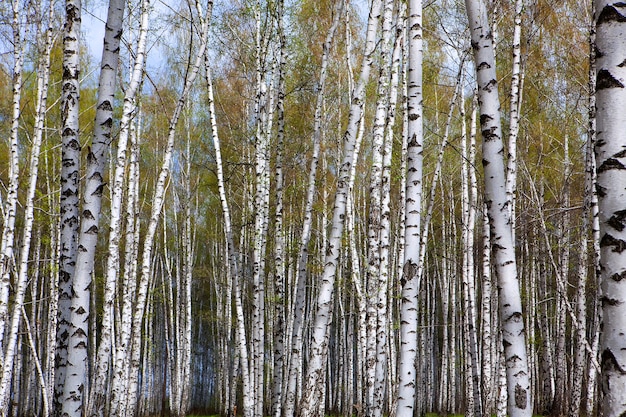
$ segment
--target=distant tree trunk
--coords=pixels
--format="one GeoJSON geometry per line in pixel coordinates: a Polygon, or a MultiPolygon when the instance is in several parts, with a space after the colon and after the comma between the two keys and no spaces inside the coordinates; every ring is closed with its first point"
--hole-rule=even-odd
{"type": "MultiPolygon", "coordinates": [[[[474,259],[474,233],[476,196],[475,177],[470,191],[470,172],[474,170],[474,166],[468,166],[469,157],[468,142],[472,141],[468,135],[466,125],[464,95],[461,94],[462,101],[460,105],[462,129],[461,143],[462,195],[462,228],[463,254],[462,277],[464,305],[465,314],[463,314],[466,358],[467,386],[467,394],[468,414],[472,413],[476,417],[483,416],[480,389],[480,382],[478,350],[476,302],[474,259]]],[[[475,126],[471,126],[471,135],[475,136],[476,132],[475,126]]]]}
{"type": "Polygon", "coordinates": [[[485,5],[481,0],[466,0],[466,5],[476,66],[480,112],[480,121],[483,140],[483,163],[485,182],[485,199],[490,219],[492,245],[500,292],[500,309],[509,398],[508,409],[510,417],[523,417],[532,415],[531,396],[519,280],[517,273],[514,245],[512,238],[511,221],[507,206],[508,202],[505,190],[505,173],[503,156],[500,152],[503,148],[499,101],[492,35],[485,5]]]}
{"type": "Polygon", "coordinates": [[[303,331],[306,288],[306,276],[308,261],[308,249],[313,219],[313,206],[316,194],[316,182],[322,136],[322,114],[325,95],[325,89],[328,65],[333,41],[341,16],[341,11],[345,5],[343,0],[337,3],[337,9],[323,45],[321,65],[316,95],[316,103],[314,113],[313,140],[313,148],[307,182],[307,189],[304,212],[304,218],[299,241],[299,249],[297,261],[295,302],[295,310],[293,317],[291,340],[291,347],[286,385],[283,415],[289,417],[294,415],[297,397],[297,379],[303,353],[303,331]]]}
{"type": "Polygon", "coordinates": [[[330,322],[332,316],[333,292],[341,245],[346,213],[347,199],[349,191],[348,180],[352,165],[356,162],[354,156],[357,128],[362,117],[365,89],[369,76],[376,44],[376,34],[380,16],[381,0],[374,0],[371,7],[368,22],[364,56],[359,81],[355,89],[352,99],[347,128],[343,138],[344,147],[343,152],[343,157],[338,174],[338,181],[328,245],[325,251],[324,269],[321,279],[313,324],[309,358],[303,391],[303,396],[299,415],[304,416],[316,415],[319,410],[319,400],[323,394],[325,376],[324,367],[326,361],[330,322]]]}
{"type": "Polygon", "coordinates": [[[105,33],[92,145],[88,151],[80,229],[75,273],[72,279],[72,297],[70,321],[70,336],[68,350],[67,367],[63,398],[62,414],[71,417],[81,417],[88,396],[87,375],[89,338],[90,296],[95,253],[99,228],[99,222],[104,184],[104,170],[111,140],[111,130],[113,123],[113,107],[121,37],[125,2],[121,0],[110,0],[105,33]]]}
{"type": "Polygon", "coordinates": [[[50,57],[53,44],[53,6],[51,2],[48,11],[48,18],[44,17],[45,11],[41,10],[40,20],[37,30],[38,54],[39,54],[37,70],[37,95],[35,107],[36,110],[30,155],[28,185],[25,203],[24,223],[20,251],[17,268],[17,278],[14,284],[13,307],[4,356],[2,363],[2,373],[0,381],[0,412],[3,416],[8,414],[11,381],[13,377],[15,356],[19,354],[18,349],[18,338],[27,286],[29,279],[29,261],[34,221],[35,200],[39,166],[40,151],[45,128],[45,117],[47,110],[47,101],[50,70],[50,57]],[[47,27],[42,26],[47,23],[47,27]]]}
{"type": "Polygon", "coordinates": [[[72,278],[74,274],[77,251],[77,242],[79,223],[79,199],[78,194],[81,145],[79,139],[79,128],[80,94],[79,77],[80,73],[79,50],[80,45],[79,38],[81,18],[81,0],[65,0],[65,21],[63,41],[63,76],[61,97],[62,133],[60,225],[59,291],[58,322],[56,359],[54,407],[58,412],[61,408],[66,365],[69,334],[72,278]]]}
{"type": "Polygon", "coordinates": [[[601,376],[602,396],[600,412],[606,417],[616,417],[626,413],[624,394],[626,390],[626,338],[624,331],[626,320],[626,269],[626,209],[623,192],[626,185],[624,153],[625,142],[623,133],[626,128],[623,109],[626,104],[626,91],[623,81],[626,73],[623,65],[626,40],[624,33],[626,14],[622,4],[603,0],[597,0],[595,10],[597,32],[596,45],[597,56],[596,81],[597,137],[595,149],[597,160],[597,187],[599,199],[600,228],[601,232],[600,247],[602,321],[601,350],[601,376]]]}
{"type": "Polygon", "coordinates": [[[166,189],[166,182],[170,174],[174,143],[176,136],[176,127],[182,111],[187,101],[192,86],[199,71],[207,45],[208,34],[213,2],[208,0],[204,12],[198,0],[196,4],[201,25],[201,37],[199,46],[194,60],[191,64],[175,109],[170,119],[168,131],[167,141],[162,162],[156,182],[152,200],[152,207],[148,226],[144,238],[140,276],[138,282],[135,309],[133,313],[133,317],[130,346],[130,358],[126,408],[125,413],[134,412],[137,401],[141,352],[141,331],[147,302],[148,290],[152,281],[152,254],[156,232],[159,222],[164,202],[166,189]]]}
{"type": "Polygon", "coordinates": [[[417,375],[415,364],[417,353],[417,325],[420,255],[422,188],[422,157],[423,139],[422,99],[422,0],[410,0],[408,10],[408,86],[407,101],[408,122],[407,175],[405,217],[405,250],[404,265],[401,280],[401,293],[399,378],[397,409],[396,413],[397,417],[409,417],[414,415],[416,393],[417,375]]]}
{"type": "MultiPolygon", "coordinates": [[[[226,194],[220,143],[215,112],[213,88],[208,54],[205,54],[205,63],[207,83],[208,104],[210,114],[212,139],[215,150],[216,170],[218,189],[224,220],[224,229],[227,245],[227,257],[229,261],[230,277],[234,291],[234,298],[236,322],[235,338],[237,347],[237,356],[239,360],[243,385],[243,414],[247,417],[252,415],[253,400],[251,396],[252,392],[250,385],[248,354],[241,293],[239,256],[235,245],[229,206],[226,194]]],[[[236,394],[234,385],[232,389],[233,405],[235,405],[234,399],[236,394]]],[[[230,305],[231,300],[227,298],[227,304],[230,305]]]]}
{"type": "Polygon", "coordinates": [[[5,204],[1,245],[0,251],[0,356],[4,348],[4,335],[8,319],[9,295],[11,283],[11,272],[14,265],[15,226],[17,212],[19,177],[19,145],[18,138],[21,110],[20,105],[23,77],[22,73],[24,62],[24,49],[23,34],[21,26],[21,9],[19,0],[12,0],[12,7],[13,57],[14,61],[12,75],[12,109],[10,135],[9,181],[7,193],[7,200],[5,204]]]}

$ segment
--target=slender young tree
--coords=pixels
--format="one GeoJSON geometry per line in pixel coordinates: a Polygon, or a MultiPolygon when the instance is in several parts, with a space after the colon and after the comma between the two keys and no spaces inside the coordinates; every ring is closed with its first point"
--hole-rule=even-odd
{"type": "Polygon", "coordinates": [[[626,182],[626,141],[623,133],[626,128],[622,110],[626,104],[626,89],[624,83],[626,76],[625,60],[626,40],[624,33],[626,26],[626,10],[622,2],[598,0],[595,7],[596,39],[596,101],[597,139],[595,149],[597,161],[597,187],[599,199],[600,227],[601,232],[600,253],[602,320],[601,351],[601,413],[607,417],[622,416],[626,411],[624,396],[626,388],[626,281],[622,278],[626,277],[626,210],[623,193],[626,182]]]}
{"type": "Polygon", "coordinates": [[[12,30],[13,56],[14,60],[12,74],[12,106],[10,139],[9,179],[7,197],[3,214],[4,218],[0,251],[0,355],[4,345],[4,336],[6,324],[8,320],[9,302],[9,296],[11,281],[11,272],[14,262],[15,226],[17,213],[19,176],[19,144],[18,139],[21,109],[20,104],[22,92],[24,57],[24,32],[22,20],[22,8],[19,0],[13,0],[11,4],[12,14],[11,26],[12,30]]]}
{"type": "Polygon", "coordinates": [[[129,84],[125,92],[120,129],[117,144],[117,154],[112,184],[108,251],[105,288],[104,292],[102,320],[100,328],[100,340],[98,348],[96,361],[97,367],[93,375],[94,399],[91,409],[91,415],[95,417],[103,415],[106,395],[106,385],[109,380],[108,375],[111,360],[114,300],[117,292],[117,286],[120,267],[119,259],[122,217],[122,206],[124,178],[127,168],[127,151],[131,126],[137,109],[136,96],[143,79],[146,50],[150,3],[149,0],[142,0],[141,7],[140,27],[136,50],[134,54],[135,60],[129,84]]]}
{"type": "Polygon", "coordinates": [[[297,394],[298,372],[301,372],[301,364],[303,345],[303,335],[305,315],[306,289],[306,278],[308,259],[309,244],[312,231],[313,219],[313,207],[316,195],[316,182],[322,138],[322,117],[323,105],[325,100],[327,72],[333,41],[345,4],[343,0],[337,3],[332,23],[327,34],[323,45],[320,72],[317,87],[313,126],[313,148],[307,182],[307,188],[304,212],[304,220],[301,228],[295,283],[295,305],[291,333],[291,341],[287,380],[285,389],[283,415],[288,416],[294,416],[297,400],[297,394]]]}
{"type": "Polygon", "coordinates": [[[422,90],[422,57],[423,53],[422,26],[422,0],[410,0],[408,10],[408,61],[407,104],[408,121],[406,198],[405,203],[405,232],[404,237],[405,251],[403,271],[401,279],[400,344],[399,367],[399,381],[396,416],[401,417],[409,417],[415,414],[417,378],[416,360],[418,345],[417,325],[418,321],[418,305],[421,225],[423,145],[422,90]]]}
{"type": "Polygon", "coordinates": [[[528,368],[519,279],[517,271],[510,216],[506,191],[501,122],[493,38],[485,4],[482,0],[466,0],[466,5],[477,77],[481,132],[483,139],[483,164],[485,183],[485,201],[488,211],[491,235],[491,239],[500,298],[500,313],[507,377],[507,386],[509,395],[508,412],[511,417],[526,417],[532,415],[530,384],[530,377],[528,368]]]}
{"type": "MultiPolygon", "coordinates": [[[[39,57],[37,67],[37,95],[35,107],[36,111],[34,129],[30,154],[28,182],[25,204],[24,222],[17,268],[17,278],[14,284],[13,309],[7,335],[7,341],[2,364],[2,372],[0,380],[0,414],[8,415],[8,405],[9,392],[14,370],[14,363],[16,359],[18,338],[29,275],[29,262],[34,223],[35,199],[39,168],[40,152],[44,134],[50,71],[51,51],[53,44],[53,3],[49,3],[48,10],[41,10],[37,30],[37,46],[39,57]]],[[[43,7],[39,3],[37,7],[43,7]]]]}
{"type": "Polygon", "coordinates": [[[363,109],[365,90],[368,81],[376,47],[376,34],[381,11],[382,0],[373,0],[369,14],[364,55],[359,81],[353,94],[347,128],[343,138],[343,158],[338,175],[338,180],[330,232],[325,253],[324,269],[321,279],[315,311],[309,357],[299,414],[301,416],[310,416],[319,414],[319,405],[324,391],[325,367],[328,350],[329,329],[332,315],[333,291],[340,256],[341,242],[346,214],[347,198],[349,191],[349,174],[354,163],[356,135],[359,124],[363,115],[363,109]]]}

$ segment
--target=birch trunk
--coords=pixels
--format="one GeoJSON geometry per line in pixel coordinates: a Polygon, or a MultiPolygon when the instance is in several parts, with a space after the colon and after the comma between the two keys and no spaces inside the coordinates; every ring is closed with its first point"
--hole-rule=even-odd
{"type": "MultiPolygon", "coordinates": [[[[242,302],[241,298],[239,257],[235,245],[229,206],[226,194],[220,143],[215,114],[213,88],[208,54],[205,54],[205,61],[207,84],[208,101],[211,123],[211,131],[215,152],[218,189],[224,220],[224,228],[227,244],[227,256],[229,260],[230,275],[233,282],[232,287],[234,289],[236,321],[236,329],[235,336],[241,369],[243,388],[243,416],[248,417],[252,415],[253,400],[251,396],[252,393],[250,383],[246,337],[242,302]]],[[[233,397],[236,391],[233,386],[233,397]]]]}
{"type": "Polygon", "coordinates": [[[506,192],[504,161],[501,152],[503,148],[499,101],[492,35],[485,5],[481,0],[466,0],[466,5],[476,66],[480,109],[480,121],[483,140],[483,164],[485,180],[485,200],[490,220],[492,245],[500,295],[500,312],[507,377],[507,385],[509,394],[508,411],[511,417],[532,416],[531,398],[519,280],[517,274],[514,246],[506,192]]]}
{"type": "Polygon", "coordinates": [[[63,40],[63,75],[61,99],[62,131],[62,149],[60,211],[60,241],[58,321],[54,405],[55,409],[60,409],[66,368],[70,318],[71,294],[71,281],[74,274],[77,251],[77,242],[79,223],[79,199],[78,194],[81,145],[79,139],[80,86],[79,81],[80,68],[79,55],[79,38],[81,19],[81,0],[66,0],[65,5],[66,13],[63,40]]]}
{"type": "Polygon", "coordinates": [[[348,180],[352,165],[356,162],[354,153],[358,126],[362,117],[365,89],[369,76],[376,44],[376,36],[381,6],[381,0],[374,0],[369,13],[364,57],[359,80],[353,95],[347,128],[343,138],[343,158],[338,174],[338,180],[328,245],[325,250],[324,269],[321,279],[313,324],[309,358],[300,412],[300,416],[313,416],[319,409],[319,399],[322,395],[324,386],[324,365],[326,361],[333,299],[333,291],[339,259],[346,213],[347,199],[350,190],[348,180]]]}
{"type": "Polygon", "coordinates": [[[136,113],[136,104],[135,99],[143,78],[147,39],[147,34],[149,15],[149,0],[143,0],[141,4],[141,13],[139,35],[132,74],[125,94],[117,146],[117,156],[115,162],[115,169],[112,180],[112,190],[110,214],[108,253],[100,338],[97,354],[97,364],[92,384],[94,388],[93,402],[90,413],[92,417],[103,416],[109,379],[108,374],[111,359],[114,299],[117,292],[117,282],[120,270],[120,263],[119,259],[122,217],[122,201],[124,192],[123,188],[127,165],[127,150],[132,120],[136,113]]]}
{"type": "Polygon", "coordinates": [[[417,353],[417,326],[420,256],[422,185],[422,165],[423,131],[422,108],[422,0],[409,0],[408,17],[408,74],[407,95],[408,105],[407,174],[405,218],[405,251],[404,264],[401,282],[402,291],[401,295],[400,330],[399,380],[397,410],[395,414],[399,417],[414,416],[417,378],[415,364],[417,353]]]}
{"type": "Polygon", "coordinates": [[[284,0],[279,0],[275,18],[278,26],[279,50],[278,85],[277,110],[277,135],[275,180],[276,186],[275,232],[275,243],[274,256],[275,264],[274,295],[275,299],[274,312],[275,319],[273,339],[274,349],[272,400],[272,413],[274,417],[281,417],[283,398],[283,383],[285,367],[285,281],[286,264],[285,257],[285,241],[283,219],[283,209],[284,201],[283,190],[284,184],[283,165],[283,158],[285,131],[285,116],[284,112],[285,90],[285,70],[287,61],[286,40],[284,28],[284,0]]]}
{"type": "Polygon", "coordinates": [[[19,152],[18,133],[20,125],[20,103],[22,91],[22,73],[24,62],[24,55],[23,30],[21,26],[21,9],[19,0],[12,0],[12,8],[13,56],[14,62],[12,74],[12,109],[10,135],[10,150],[9,181],[7,193],[7,199],[4,209],[4,218],[0,251],[0,358],[4,347],[4,336],[8,318],[8,307],[11,282],[11,271],[14,265],[15,224],[17,211],[19,178],[19,152]]]}
{"type": "Polygon", "coordinates": [[[595,5],[597,66],[596,75],[597,140],[595,150],[597,161],[597,188],[599,200],[600,232],[600,264],[602,317],[601,354],[601,385],[602,389],[601,414],[607,417],[620,416],[626,412],[624,397],[626,390],[626,283],[623,279],[626,275],[626,239],[623,190],[625,184],[624,137],[625,121],[622,110],[626,104],[626,90],[623,83],[626,72],[622,64],[626,47],[626,38],[623,33],[626,20],[626,12],[622,4],[604,0],[598,0],[595,5]]]}
{"type": "Polygon", "coordinates": [[[372,135],[372,159],[370,175],[370,196],[367,237],[368,242],[367,249],[368,262],[367,275],[367,338],[366,367],[366,415],[377,417],[382,416],[382,408],[384,375],[381,375],[387,360],[384,349],[377,349],[379,341],[384,344],[386,337],[384,326],[386,311],[386,304],[380,305],[380,298],[386,296],[387,282],[382,276],[381,262],[382,172],[386,125],[389,102],[391,44],[391,30],[393,14],[393,0],[384,0],[382,20],[381,65],[378,81],[376,110],[372,135]],[[383,327],[379,328],[378,323],[382,319],[383,327]],[[378,365],[383,366],[376,375],[378,365]],[[382,378],[381,383],[377,383],[377,378],[382,378]]]}
{"type": "Polygon", "coordinates": [[[513,38],[511,88],[510,97],[509,132],[507,152],[506,188],[507,198],[509,202],[508,206],[512,228],[512,238],[515,242],[516,196],[517,170],[517,139],[519,131],[519,112],[520,114],[522,96],[521,83],[522,74],[521,67],[521,30],[522,16],[524,0],[515,0],[515,9],[513,38]]]}
{"type": "Polygon", "coordinates": [[[84,402],[87,397],[87,380],[90,304],[90,290],[99,226],[99,222],[104,184],[103,180],[105,164],[111,141],[111,129],[113,122],[113,107],[119,56],[119,50],[125,2],[121,0],[111,0],[109,4],[102,57],[93,140],[88,153],[78,247],[75,273],[72,279],[72,298],[70,320],[70,333],[66,377],[63,398],[62,413],[70,417],[79,417],[83,412],[84,402]]]}

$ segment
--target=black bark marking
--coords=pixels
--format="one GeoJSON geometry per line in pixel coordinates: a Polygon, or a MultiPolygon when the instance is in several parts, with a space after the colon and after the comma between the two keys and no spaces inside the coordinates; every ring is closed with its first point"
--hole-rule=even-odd
{"type": "Polygon", "coordinates": [[[418,269],[417,264],[410,260],[404,264],[403,271],[402,279],[405,281],[403,285],[409,280],[407,279],[411,279],[417,275],[417,271],[418,269]]]}
{"type": "Polygon", "coordinates": [[[413,113],[408,116],[408,119],[412,121],[419,119],[419,114],[413,113]]]}
{"type": "Polygon", "coordinates": [[[109,100],[105,100],[96,108],[99,110],[109,111],[113,111],[112,105],[111,104],[109,100]]]}
{"type": "Polygon", "coordinates": [[[487,91],[487,92],[491,93],[494,88],[497,88],[497,81],[498,80],[492,79],[484,86],[483,90],[487,91]]]}
{"type": "Polygon", "coordinates": [[[112,118],[107,118],[102,124],[101,122],[101,126],[103,126],[109,129],[112,127],[113,122],[112,118]]]}
{"type": "Polygon", "coordinates": [[[98,227],[96,225],[92,225],[85,233],[86,234],[97,234],[98,232],[98,227]]]}
{"type": "Polygon", "coordinates": [[[489,121],[493,120],[493,118],[491,115],[485,114],[481,114],[480,117],[480,124],[482,125],[488,122],[489,121]]]}
{"type": "Polygon", "coordinates": [[[598,72],[596,82],[596,90],[598,91],[603,89],[616,88],[624,88],[624,85],[618,80],[606,69],[603,69],[598,72]]]}
{"type": "Polygon", "coordinates": [[[526,409],[527,403],[527,391],[518,384],[516,384],[515,391],[515,406],[521,409],[526,409]]]}
{"type": "Polygon", "coordinates": [[[618,253],[622,253],[626,248],[626,241],[621,239],[617,239],[609,234],[605,233],[600,242],[600,247],[607,247],[612,246],[612,251],[618,253]]]}
{"type": "Polygon", "coordinates": [[[623,150],[613,155],[614,158],[622,158],[626,157],[626,149],[623,150]]]}
{"type": "Polygon", "coordinates": [[[92,214],[90,210],[86,209],[87,210],[84,210],[82,214],[85,219],[94,220],[95,220],[95,218],[92,214]]]}
{"type": "Polygon", "coordinates": [[[486,159],[482,159],[482,163],[483,167],[484,167],[490,164],[491,163],[487,160],[486,159]]]}
{"type": "Polygon", "coordinates": [[[487,69],[491,68],[491,65],[486,62],[483,62],[479,64],[477,68],[478,71],[485,69],[487,69]]]}
{"type": "Polygon", "coordinates": [[[597,172],[600,173],[610,170],[617,169],[621,170],[626,169],[626,166],[618,160],[614,158],[608,158],[597,168],[597,172]]]}
{"type": "Polygon", "coordinates": [[[481,131],[484,141],[488,141],[487,142],[496,140],[500,137],[495,133],[496,127],[494,126],[487,129],[485,129],[481,131]]]}
{"type": "Polygon", "coordinates": [[[494,252],[496,251],[505,249],[505,247],[498,244],[494,243],[492,246],[494,252]]]}
{"type": "Polygon", "coordinates": [[[503,346],[505,349],[510,346],[513,345],[505,339],[503,339],[503,346]]]}
{"type": "Polygon", "coordinates": [[[602,24],[612,22],[616,22],[621,23],[626,22],[626,17],[617,10],[615,6],[621,7],[624,3],[619,2],[612,5],[608,5],[604,7],[598,17],[597,22],[598,26],[602,24]]]}
{"type": "Polygon", "coordinates": [[[619,300],[611,298],[607,296],[602,296],[600,299],[603,308],[606,306],[616,306],[621,304],[622,302],[619,300]]]}
{"type": "Polygon", "coordinates": [[[622,374],[626,374],[626,370],[621,367],[618,362],[611,350],[607,348],[602,352],[601,359],[601,369],[603,373],[607,371],[611,371],[618,372],[622,374]]]}
{"type": "Polygon", "coordinates": [[[604,187],[596,183],[596,193],[597,193],[599,197],[605,197],[606,195],[606,187],[604,187]]]}
{"type": "Polygon", "coordinates": [[[623,231],[626,226],[626,210],[621,210],[614,212],[610,219],[606,222],[615,229],[619,231],[623,231]]]}
{"type": "Polygon", "coordinates": [[[610,275],[610,276],[608,277],[614,281],[619,282],[623,279],[626,279],[626,271],[623,271],[623,272],[610,275]]]}
{"type": "Polygon", "coordinates": [[[106,184],[101,184],[92,192],[92,196],[101,197],[103,193],[103,189],[105,185],[106,184]]]}
{"type": "Polygon", "coordinates": [[[623,60],[620,64],[616,65],[621,68],[625,66],[626,66],[626,59],[624,59],[624,62],[623,60]]]}
{"type": "Polygon", "coordinates": [[[520,322],[522,320],[522,316],[521,312],[513,312],[506,320],[506,322],[512,321],[516,322],[520,322]]]}

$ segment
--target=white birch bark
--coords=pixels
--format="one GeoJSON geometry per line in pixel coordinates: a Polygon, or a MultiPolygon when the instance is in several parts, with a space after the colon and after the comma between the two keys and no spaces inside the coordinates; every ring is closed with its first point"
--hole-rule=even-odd
{"type": "Polygon", "coordinates": [[[356,162],[354,158],[354,152],[358,126],[362,117],[365,89],[369,76],[376,44],[376,34],[380,16],[381,0],[374,0],[369,13],[364,56],[359,81],[356,86],[352,99],[347,128],[343,138],[343,158],[338,174],[338,180],[330,232],[324,258],[324,270],[322,274],[311,333],[312,333],[309,358],[306,374],[300,411],[300,416],[307,416],[314,415],[319,409],[319,400],[322,395],[324,386],[324,365],[326,361],[333,296],[333,291],[340,252],[342,235],[345,222],[347,197],[350,190],[348,180],[352,165],[356,162]]]}
{"type": "Polygon", "coordinates": [[[380,259],[377,294],[376,375],[374,389],[374,415],[382,416],[384,411],[385,395],[385,389],[391,391],[390,384],[394,379],[388,375],[396,363],[388,358],[389,345],[392,316],[389,312],[390,308],[388,300],[389,286],[389,275],[392,265],[389,258],[391,237],[391,211],[390,207],[391,193],[391,174],[393,139],[393,127],[395,123],[395,115],[397,103],[400,59],[404,32],[404,22],[406,10],[406,6],[402,3],[398,11],[396,27],[396,37],[392,54],[390,78],[389,97],[384,137],[381,183],[381,205],[379,243],[380,259]]]}
{"type": "MultiPolygon", "coordinates": [[[[469,156],[468,147],[469,138],[467,132],[465,112],[464,94],[461,94],[460,114],[462,126],[461,145],[461,167],[462,199],[461,204],[463,216],[461,233],[463,245],[462,286],[463,286],[464,310],[463,318],[466,359],[466,370],[467,414],[477,416],[482,416],[482,407],[480,391],[480,377],[478,369],[478,350],[476,326],[475,287],[474,266],[474,252],[475,194],[470,194],[470,171],[473,171],[473,166],[468,167],[469,156]]],[[[472,125],[473,134],[475,135],[475,129],[472,125]]]]}
{"type": "MultiPolygon", "coordinates": [[[[596,167],[596,160],[594,150],[596,142],[596,67],[596,23],[592,17],[589,29],[589,70],[588,93],[588,133],[587,146],[586,175],[590,176],[591,188],[589,213],[590,217],[590,231],[592,242],[592,256],[594,271],[592,283],[599,289],[598,281],[600,276],[599,261],[599,243],[600,239],[599,222],[596,167]]],[[[596,382],[600,370],[589,366],[587,379],[586,405],[585,409],[588,414],[594,414],[597,395],[596,382]]],[[[598,360],[599,342],[599,325],[601,320],[599,312],[598,297],[592,302],[594,318],[589,326],[593,333],[591,355],[594,359],[598,360]]]]}
{"type": "Polygon", "coordinates": [[[18,135],[21,111],[20,106],[23,78],[22,72],[24,63],[24,48],[22,22],[20,2],[17,0],[13,0],[11,4],[12,8],[13,56],[14,61],[12,72],[12,108],[10,136],[9,180],[6,203],[4,209],[4,218],[0,251],[0,349],[0,354],[4,347],[4,336],[8,318],[9,296],[11,281],[11,272],[14,260],[15,223],[17,211],[19,178],[19,156],[18,135]]]}
{"type": "Polygon", "coordinates": [[[136,114],[136,103],[135,99],[143,78],[146,51],[150,4],[149,0],[142,0],[141,5],[141,12],[139,33],[136,50],[134,54],[135,60],[129,83],[125,92],[120,129],[117,144],[117,154],[112,182],[111,206],[110,211],[108,253],[106,271],[106,280],[104,292],[102,320],[100,330],[100,339],[97,354],[96,367],[92,384],[94,391],[90,414],[94,417],[103,415],[109,379],[108,374],[111,360],[114,300],[117,292],[117,283],[120,270],[120,263],[119,259],[122,217],[122,201],[124,193],[124,178],[126,173],[128,142],[133,118],[136,114]]]}
{"type": "Polygon", "coordinates": [[[515,0],[515,7],[512,56],[510,104],[509,119],[509,131],[507,151],[506,192],[509,203],[508,207],[511,220],[513,241],[515,241],[516,207],[517,162],[517,139],[519,131],[519,114],[521,107],[522,96],[521,83],[522,74],[521,67],[521,31],[522,15],[524,0],[515,0]]]}
{"type": "Polygon", "coordinates": [[[227,243],[227,257],[229,261],[230,275],[234,292],[236,324],[235,336],[242,376],[243,388],[243,415],[247,417],[251,416],[253,403],[250,383],[248,361],[248,352],[242,302],[241,298],[239,257],[235,245],[229,206],[226,194],[220,143],[215,112],[213,88],[208,53],[205,58],[208,102],[211,122],[211,134],[215,150],[216,170],[218,189],[224,220],[224,231],[227,243]]]}
{"type": "Polygon", "coordinates": [[[136,116],[135,123],[130,124],[130,134],[131,148],[128,172],[128,186],[126,210],[124,261],[124,269],[122,277],[122,298],[119,309],[121,317],[115,323],[116,329],[115,346],[112,367],[113,374],[118,376],[112,378],[108,408],[110,410],[118,410],[120,405],[126,403],[126,393],[124,389],[128,375],[128,357],[126,353],[130,336],[136,286],[136,277],[139,242],[139,182],[140,178],[139,165],[139,144],[141,133],[141,112],[139,111],[136,116]]]}
{"type": "Polygon", "coordinates": [[[626,39],[623,32],[626,20],[626,10],[623,3],[603,0],[598,0],[595,5],[596,39],[596,79],[597,139],[595,149],[597,161],[597,186],[601,235],[600,244],[600,264],[602,319],[601,349],[601,397],[600,412],[606,417],[620,416],[626,412],[626,402],[623,397],[626,390],[626,291],[624,278],[626,274],[626,226],[623,189],[626,182],[625,172],[624,133],[626,121],[623,116],[623,109],[626,104],[626,90],[623,85],[626,72],[623,63],[625,59],[626,39]]]}
{"type": "Polygon", "coordinates": [[[66,0],[65,5],[66,16],[63,37],[63,76],[61,97],[62,133],[62,159],[61,163],[60,230],[59,281],[58,321],[54,404],[56,409],[60,409],[65,375],[69,334],[71,295],[71,282],[74,272],[77,253],[77,240],[79,225],[79,198],[78,194],[80,161],[79,118],[80,87],[79,82],[80,67],[79,56],[79,38],[82,8],[81,0],[66,0]]]}
{"type": "Polygon", "coordinates": [[[286,266],[285,255],[285,241],[283,219],[284,192],[283,158],[285,131],[285,116],[284,112],[285,90],[285,71],[287,60],[286,41],[287,41],[284,29],[284,0],[280,0],[277,5],[276,16],[277,29],[279,41],[279,55],[277,99],[276,105],[277,117],[277,134],[275,180],[276,184],[274,234],[275,232],[274,257],[275,262],[274,285],[274,323],[273,346],[274,359],[273,364],[272,411],[273,417],[281,417],[283,397],[283,382],[285,371],[285,279],[286,266]]]}
{"type": "Polygon", "coordinates": [[[116,82],[116,75],[119,59],[119,50],[125,2],[118,0],[111,0],[109,4],[101,65],[95,123],[92,144],[88,152],[79,238],[75,273],[72,279],[72,298],[70,320],[70,335],[68,349],[67,367],[63,398],[62,413],[68,417],[79,416],[83,413],[83,402],[87,394],[87,380],[90,304],[90,291],[97,239],[104,184],[103,180],[104,170],[111,140],[111,129],[113,122],[113,106],[116,82]]]}
{"type": "Polygon", "coordinates": [[[36,111],[30,154],[28,184],[25,203],[24,223],[19,258],[17,279],[14,284],[13,309],[7,335],[7,339],[2,364],[2,374],[0,380],[0,413],[7,416],[10,396],[10,387],[14,369],[14,362],[17,351],[18,334],[21,322],[22,313],[28,282],[30,250],[31,246],[34,217],[36,189],[39,170],[39,163],[40,151],[44,133],[50,70],[50,57],[53,44],[53,30],[52,26],[53,7],[51,2],[48,11],[48,19],[41,16],[40,26],[47,22],[48,27],[38,27],[39,57],[37,71],[37,95],[35,107],[36,111]]]}
{"type": "Polygon", "coordinates": [[[417,370],[415,366],[417,353],[417,338],[419,274],[421,227],[423,121],[422,116],[422,4],[421,0],[410,0],[408,10],[408,61],[407,108],[408,118],[406,203],[405,210],[405,255],[401,284],[402,290],[401,294],[399,376],[398,397],[396,415],[400,417],[414,416],[417,378],[417,370]]]}
{"type": "Polygon", "coordinates": [[[466,0],[466,4],[477,75],[481,130],[483,138],[483,165],[485,180],[485,200],[490,220],[492,245],[500,295],[500,312],[509,397],[508,412],[511,417],[532,416],[531,398],[519,280],[517,274],[517,270],[506,191],[504,161],[501,152],[503,148],[499,101],[492,35],[485,5],[481,0],[466,0]]]}
{"type": "Polygon", "coordinates": [[[384,374],[380,374],[386,363],[386,355],[384,350],[378,350],[379,337],[384,342],[386,338],[384,326],[379,329],[378,323],[380,319],[386,321],[384,317],[379,317],[379,313],[385,315],[386,304],[379,307],[380,298],[386,296],[386,281],[383,282],[381,263],[381,247],[382,175],[386,125],[389,102],[391,44],[391,30],[393,14],[393,0],[384,0],[382,19],[381,64],[378,80],[376,109],[372,134],[372,160],[370,174],[370,197],[367,236],[368,243],[367,248],[368,264],[367,273],[367,339],[366,362],[366,414],[378,417],[382,416],[382,395],[383,383],[376,384],[377,377],[384,381],[384,374]],[[382,366],[377,376],[376,371],[378,365],[382,366]]]}

